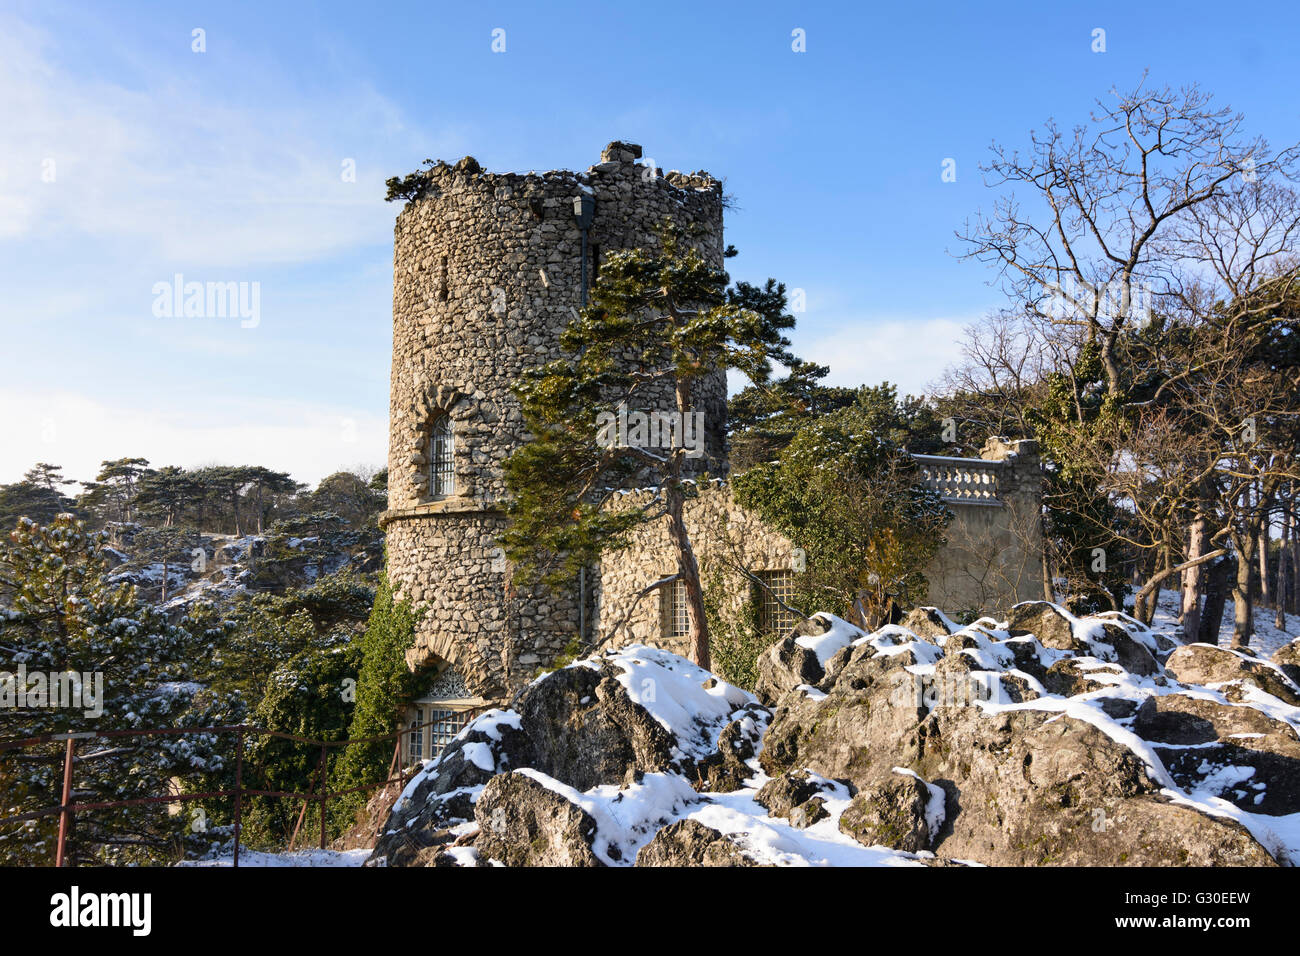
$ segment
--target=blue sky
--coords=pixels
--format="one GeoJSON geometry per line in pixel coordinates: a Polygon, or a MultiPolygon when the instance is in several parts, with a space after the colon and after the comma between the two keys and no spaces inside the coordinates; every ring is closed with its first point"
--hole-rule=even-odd
{"type": "Polygon", "coordinates": [[[1300,141],[1300,6],[1293,3],[1133,5],[1127,3],[731,4],[515,4],[201,3],[74,4],[9,0],[0,11],[0,478],[12,482],[37,459],[61,463],[73,478],[90,478],[100,459],[142,454],[156,465],[255,461],[313,482],[340,466],[382,463],[386,456],[393,205],[383,202],[383,179],[415,169],[423,159],[473,155],[490,170],[587,168],[610,139],[637,141],[662,169],[710,170],[736,199],[726,223],[733,276],[757,281],[772,276],[807,293],[794,350],[831,366],[834,383],[892,381],[918,393],[956,356],[960,328],[1000,303],[985,266],[956,259],[955,228],[995,198],[978,173],[992,141],[1018,146],[1050,116],[1070,126],[1113,86],[1132,88],[1147,68],[1154,85],[1198,82],[1277,146],[1300,141]],[[187,280],[258,283],[262,300],[255,328],[231,318],[155,317],[153,287],[179,273],[187,280]],[[792,51],[792,30],[806,31],[806,53],[792,51]],[[1105,29],[1106,52],[1093,53],[1093,29],[1105,29]],[[505,30],[505,53],[492,52],[492,30],[505,30]],[[955,160],[956,182],[942,182],[942,163],[955,160]],[[205,52],[192,51],[194,29],[204,30],[205,52]],[[346,161],[355,161],[355,182],[341,175],[346,161]]]}

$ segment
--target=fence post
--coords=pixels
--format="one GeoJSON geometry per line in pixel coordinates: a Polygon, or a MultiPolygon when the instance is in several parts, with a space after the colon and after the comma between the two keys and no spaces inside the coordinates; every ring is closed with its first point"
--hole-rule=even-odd
{"type": "Polygon", "coordinates": [[[66,741],[63,778],[61,796],[59,829],[56,853],[56,867],[64,867],[67,838],[72,825],[71,794],[75,740],[70,734],[66,741]]]}
{"type": "Polygon", "coordinates": [[[328,799],[327,762],[327,747],[322,743],[321,752],[320,779],[321,783],[320,814],[320,849],[324,850],[326,846],[326,807],[328,799]]]}
{"type": "Polygon", "coordinates": [[[242,818],[242,776],[243,754],[243,729],[242,724],[237,732],[236,751],[234,826],[234,840],[233,867],[237,868],[239,864],[240,841],[242,818]]]}

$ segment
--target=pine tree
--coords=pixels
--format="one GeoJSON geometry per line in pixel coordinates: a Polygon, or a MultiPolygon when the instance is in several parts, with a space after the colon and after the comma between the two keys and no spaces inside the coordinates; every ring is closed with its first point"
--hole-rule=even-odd
{"type": "MultiPolygon", "coordinates": [[[[74,784],[79,802],[134,799],[165,794],[171,777],[222,771],[218,740],[205,735],[152,738],[93,736],[97,732],[169,726],[206,726],[226,722],[228,702],[195,684],[193,670],[214,634],[188,617],[175,622],[137,598],[134,587],[109,582],[101,532],[89,532],[72,515],[61,515],[45,526],[23,519],[0,550],[0,694],[14,698],[0,709],[0,738],[24,738],[47,733],[91,733],[79,742],[74,784]]],[[[180,841],[187,818],[169,819],[164,805],[101,810],[77,816],[74,858],[101,863],[156,859],[180,841]]],[[[7,783],[1,815],[59,804],[62,764],[58,750],[36,748],[0,753],[0,779],[7,783]]],[[[50,863],[56,818],[46,817],[30,828],[0,835],[0,858],[31,863],[50,863]]]]}
{"type": "Polygon", "coordinates": [[[504,472],[511,497],[511,525],[502,540],[520,583],[567,581],[607,551],[626,547],[633,527],[664,520],[678,560],[678,571],[646,591],[680,580],[685,592],[692,660],[706,669],[710,666],[709,641],[698,565],[683,517],[684,500],[693,490],[685,475],[687,447],[652,448],[610,440],[609,421],[629,409],[686,416],[698,413],[701,382],[713,374],[737,369],[757,384],[769,380],[773,360],[787,366],[795,362],[783,333],[795,324],[786,310],[785,287],[770,279],[762,289],[742,282],[730,287],[726,272],[710,267],[671,226],[664,227],[659,248],[620,252],[605,258],[589,304],[562,333],[559,344],[568,355],[529,372],[517,389],[531,439],[508,461],[504,472]],[[658,487],[652,501],[640,507],[607,508],[612,496],[634,476],[638,484],[658,487]]]}

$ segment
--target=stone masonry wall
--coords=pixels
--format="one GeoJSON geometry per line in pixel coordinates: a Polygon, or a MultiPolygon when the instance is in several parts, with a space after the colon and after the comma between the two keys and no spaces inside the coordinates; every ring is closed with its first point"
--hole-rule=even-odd
{"type": "MultiPolygon", "coordinates": [[[[709,597],[717,601],[723,615],[733,620],[741,616],[751,592],[749,579],[738,570],[792,570],[794,547],[786,537],[764,525],[758,517],[736,505],[725,482],[714,480],[699,486],[699,496],[686,499],[683,515],[709,597]]],[[[606,555],[601,563],[598,620],[598,636],[612,648],[635,643],[652,644],[686,656],[689,649],[687,640],[664,640],[661,628],[659,591],[637,597],[650,584],[677,572],[677,562],[664,519],[636,528],[629,549],[606,555]]],[[[642,490],[628,493],[618,505],[631,506],[649,501],[654,492],[642,490]]]]}
{"type": "MultiPolygon", "coordinates": [[[[425,610],[409,660],[413,667],[453,663],[474,693],[493,698],[520,684],[577,636],[579,621],[577,586],[568,594],[512,594],[496,542],[504,523],[504,463],[525,438],[520,407],[511,390],[524,370],[561,357],[557,338],[581,302],[581,235],[572,212],[575,197],[585,193],[595,198],[595,215],[589,234],[589,283],[599,257],[615,250],[655,245],[661,222],[671,217],[712,266],[723,267],[721,183],[704,173],[682,174],[636,163],[641,148],[614,142],[588,172],[488,173],[470,157],[428,170],[428,191],[401,211],[395,226],[393,355],[390,386],[389,509],[380,519],[388,534],[389,573],[396,592],[425,610]],[[430,427],[442,413],[450,416],[454,445],[455,494],[442,499],[431,498],[427,477],[430,427]]],[[[725,473],[725,375],[717,374],[700,388],[699,406],[706,416],[706,456],[697,463],[716,473],[725,473]]]]}
{"type": "MultiPolygon", "coordinates": [[[[1010,443],[991,438],[981,453],[983,461],[1001,461],[998,504],[947,503],[955,516],[947,531],[947,541],[926,570],[930,603],[952,614],[962,611],[1001,612],[1021,601],[1037,599],[1041,594],[1041,534],[1039,522],[1041,484],[1036,443],[1027,441],[1010,443]]],[[[688,499],[683,513],[708,592],[713,574],[712,591],[724,614],[734,620],[741,617],[752,592],[747,578],[738,570],[792,570],[793,543],[734,502],[727,483],[716,481],[700,486],[698,497],[688,499]]],[[[638,597],[647,586],[676,572],[676,561],[664,519],[636,529],[629,549],[605,556],[600,569],[599,637],[611,647],[644,642],[685,654],[687,642],[663,639],[658,591],[638,597]]],[[[652,493],[642,490],[626,495],[623,504],[644,503],[652,493]]]]}
{"type": "Polygon", "coordinates": [[[980,453],[982,460],[1002,462],[998,478],[998,505],[948,503],[955,516],[947,530],[945,547],[938,552],[925,572],[929,583],[929,602],[951,614],[963,611],[999,612],[1018,602],[1042,599],[1041,562],[1043,544],[1041,530],[1041,475],[1036,441],[1007,442],[991,437],[980,453]]]}

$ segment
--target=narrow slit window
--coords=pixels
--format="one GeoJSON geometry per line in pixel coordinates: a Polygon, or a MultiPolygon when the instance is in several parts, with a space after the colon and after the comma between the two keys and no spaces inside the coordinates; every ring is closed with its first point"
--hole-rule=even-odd
{"type": "Polygon", "coordinates": [[[429,442],[430,493],[431,497],[445,497],[454,494],[454,444],[450,416],[442,415],[433,424],[429,442]]]}
{"type": "Polygon", "coordinates": [[[664,639],[670,640],[688,637],[689,631],[689,623],[687,611],[685,582],[679,579],[660,588],[660,600],[661,632],[664,639]]]}
{"type": "Polygon", "coordinates": [[[787,570],[766,570],[754,572],[761,583],[758,589],[759,626],[765,633],[775,636],[786,635],[796,624],[796,615],[781,605],[792,603],[794,592],[794,573],[787,570]]]}

